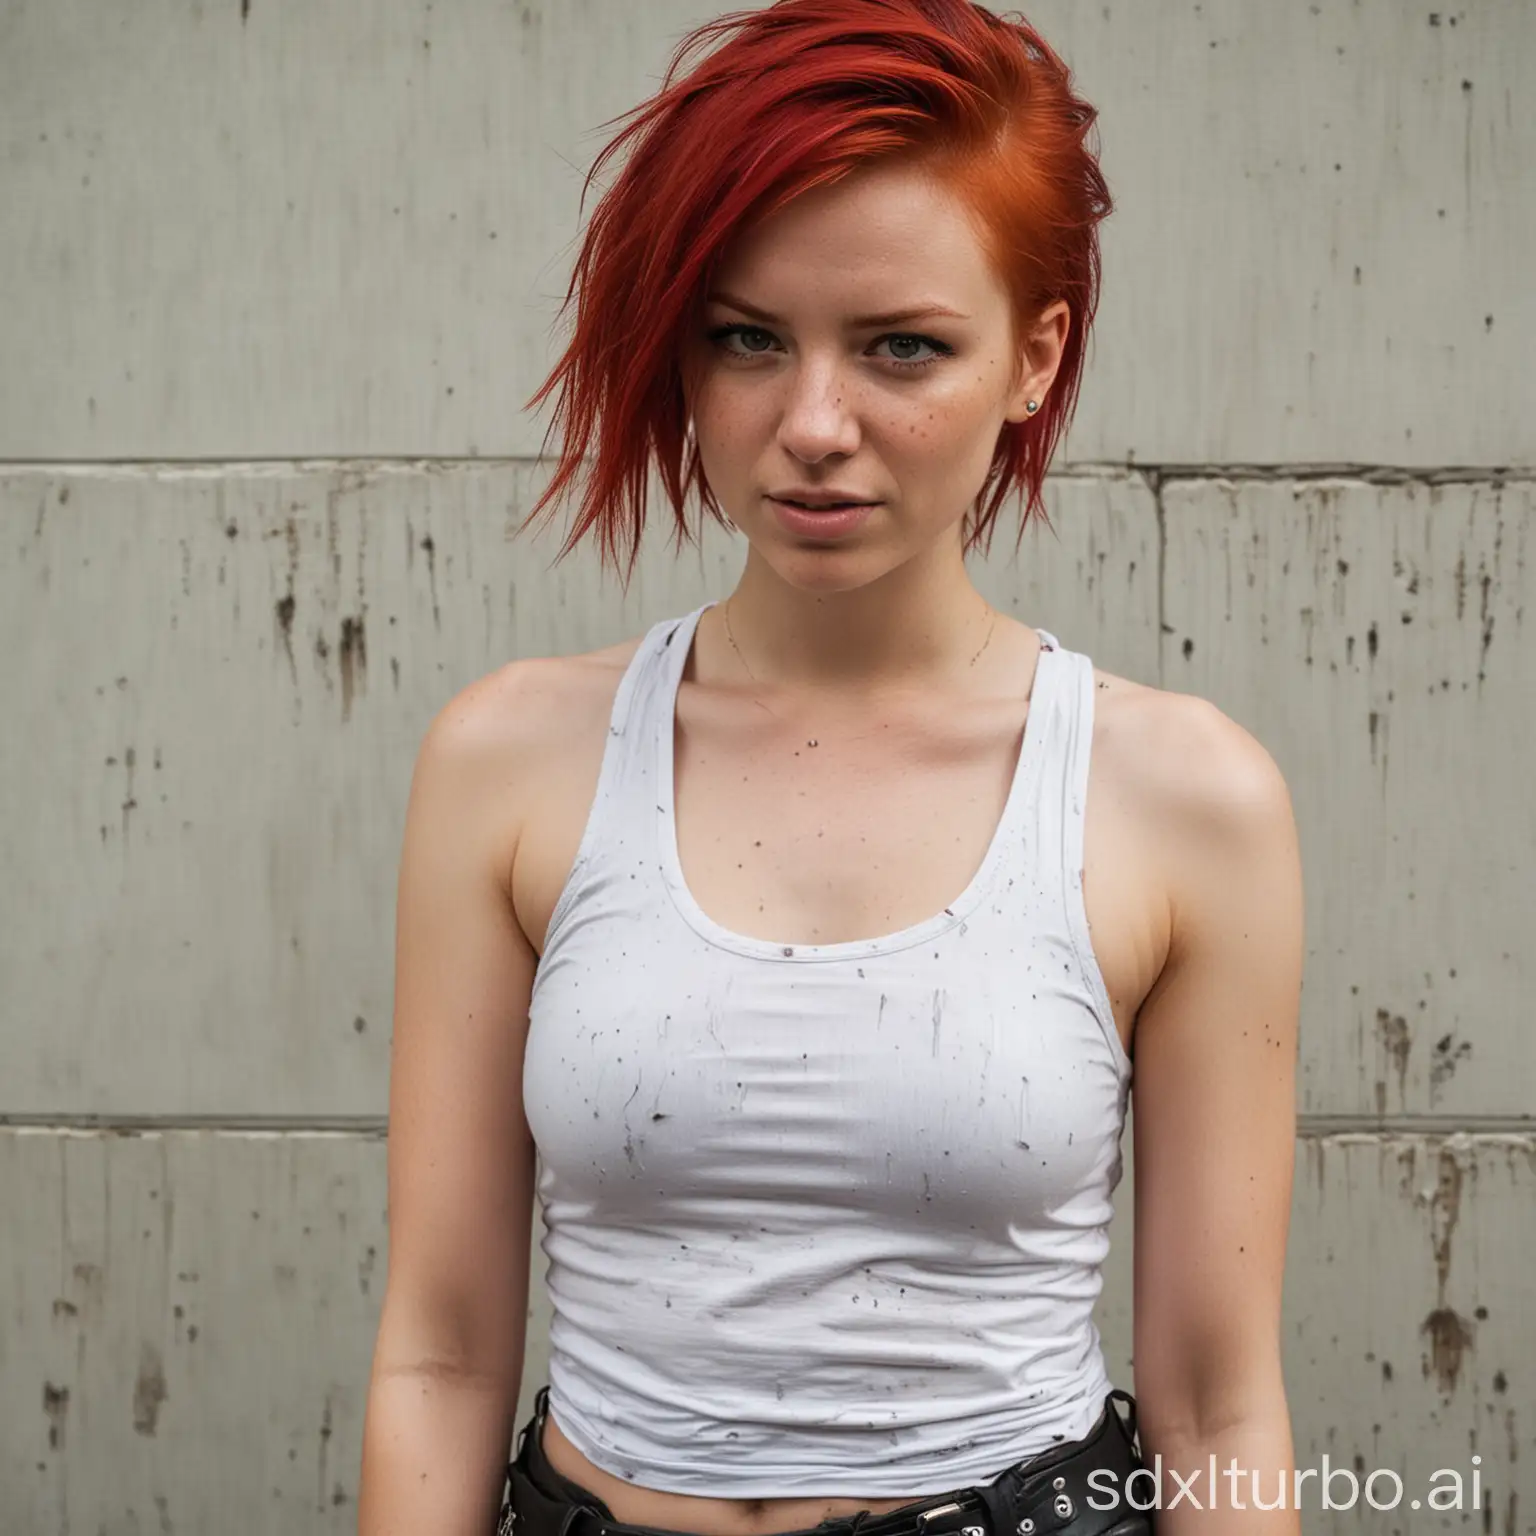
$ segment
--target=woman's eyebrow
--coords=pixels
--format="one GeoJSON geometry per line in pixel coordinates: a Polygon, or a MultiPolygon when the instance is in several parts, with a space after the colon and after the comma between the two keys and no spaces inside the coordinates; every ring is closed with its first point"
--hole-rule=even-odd
{"type": "MultiPolygon", "coordinates": [[[[941,304],[926,303],[884,313],[853,317],[848,323],[851,328],[862,328],[891,325],[925,318],[944,317],[966,320],[970,317],[941,304]]],[[[738,297],[722,291],[713,291],[708,296],[708,301],[722,303],[768,324],[783,324],[781,318],[738,297]]]]}

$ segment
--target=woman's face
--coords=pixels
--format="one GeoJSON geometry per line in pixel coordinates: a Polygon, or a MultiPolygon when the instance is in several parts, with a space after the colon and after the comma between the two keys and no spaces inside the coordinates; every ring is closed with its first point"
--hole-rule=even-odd
{"type": "Polygon", "coordinates": [[[874,580],[919,555],[960,546],[960,521],[985,481],[1001,426],[1027,418],[1026,401],[1043,400],[1060,360],[1068,323],[1066,303],[1051,305],[1027,337],[1015,342],[1007,293],[989,265],[964,205],[916,167],[893,164],[866,167],[835,186],[813,190],[739,236],[722,263],[685,359],[694,427],[704,473],[724,512],[781,578],[795,587],[844,591],[874,580]],[[802,511],[780,499],[831,496],[875,504],[848,513],[802,511]]]}

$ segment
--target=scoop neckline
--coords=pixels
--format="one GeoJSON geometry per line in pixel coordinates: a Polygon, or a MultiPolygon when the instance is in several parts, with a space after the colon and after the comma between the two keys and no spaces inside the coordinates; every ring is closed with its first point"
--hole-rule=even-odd
{"type": "Polygon", "coordinates": [[[1053,692],[1063,654],[1055,636],[1036,626],[1041,644],[1030,689],[1022,739],[1005,802],[981,860],[964,890],[939,912],[916,923],[882,935],[827,944],[794,943],[738,933],[711,918],[696,902],[681,866],[675,805],[675,750],[676,708],[682,678],[702,614],[717,602],[712,599],[688,614],[660,644],[666,663],[658,691],[655,740],[657,837],[662,874],[676,910],[693,931],[713,946],[746,956],[790,964],[865,959],[906,949],[944,935],[964,921],[988,893],[1017,825],[1040,764],[1045,711],[1053,692]]]}

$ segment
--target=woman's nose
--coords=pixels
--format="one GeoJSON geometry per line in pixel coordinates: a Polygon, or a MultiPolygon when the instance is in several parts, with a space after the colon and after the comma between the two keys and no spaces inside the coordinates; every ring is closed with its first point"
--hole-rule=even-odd
{"type": "Polygon", "coordinates": [[[807,361],[799,363],[791,374],[778,433],[779,446],[804,462],[811,463],[833,454],[849,455],[856,451],[860,440],[859,425],[846,379],[841,378],[835,364],[807,361]]]}

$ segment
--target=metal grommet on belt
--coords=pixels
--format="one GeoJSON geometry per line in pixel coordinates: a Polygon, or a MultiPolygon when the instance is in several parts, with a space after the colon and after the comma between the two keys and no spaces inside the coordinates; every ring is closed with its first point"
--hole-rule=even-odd
{"type": "Polygon", "coordinates": [[[1018,1536],[1031,1536],[1035,1529],[1035,1523],[1032,1518],[1026,1517],[1018,1523],[1017,1528],[1018,1536]]]}

